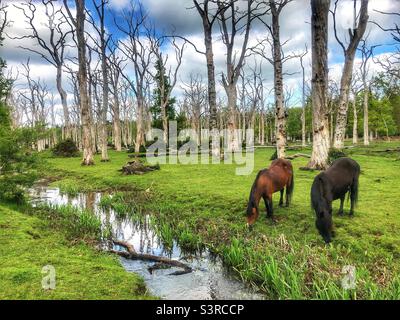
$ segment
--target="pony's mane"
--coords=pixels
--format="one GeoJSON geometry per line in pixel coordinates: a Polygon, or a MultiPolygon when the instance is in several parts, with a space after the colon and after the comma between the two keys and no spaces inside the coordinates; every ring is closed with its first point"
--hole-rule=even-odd
{"type": "Polygon", "coordinates": [[[324,185],[329,183],[326,176],[324,172],[323,172],[316,177],[316,184],[312,191],[311,203],[311,207],[315,209],[319,210],[319,208],[315,208],[314,206],[313,197],[318,196],[318,198],[314,200],[317,200],[318,207],[322,204],[326,204],[326,191],[324,187],[324,185]],[[314,191],[318,191],[319,192],[314,192],[314,191]],[[314,189],[317,188],[317,190],[314,189]]]}
{"type": "Polygon", "coordinates": [[[255,194],[257,183],[258,180],[261,175],[262,174],[269,169],[264,169],[259,171],[253,183],[250,193],[247,209],[247,216],[251,216],[252,214],[252,210],[255,206],[256,208],[255,194]]]}

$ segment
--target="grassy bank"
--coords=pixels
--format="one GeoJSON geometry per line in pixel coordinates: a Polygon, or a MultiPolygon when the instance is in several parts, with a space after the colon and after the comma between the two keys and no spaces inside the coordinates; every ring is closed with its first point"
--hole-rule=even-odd
{"type": "Polygon", "coordinates": [[[0,203],[0,266],[0,300],[5,299],[139,299],[148,298],[143,281],[136,275],[125,271],[121,265],[118,257],[97,251],[93,247],[74,237],[75,241],[71,241],[71,235],[64,230],[57,228],[46,219],[20,212],[21,208],[12,207],[0,203]],[[54,290],[46,290],[42,288],[42,278],[48,274],[42,274],[42,268],[47,265],[55,267],[56,277],[56,285],[54,290]]]}
{"type": "MultiPolygon", "coordinates": [[[[400,299],[399,261],[400,253],[400,210],[396,200],[400,197],[398,185],[400,178],[400,162],[396,153],[379,153],[374,151],[399,146],[398,142],[376,144],[368,148],[353,148],[348,150],[350,156],[360,163],[361,168],[359,205],[355,212],[355,218],[350,218],[346,213],[342,218],[336,215],[339,203],[334,204],[334,223],[336,230],[336,238],[331,246],[325,246],[314,226],[314,215],[310,208],[309,190],[313,179],[317,172],[301,171],[297,169],[306,164],[307,159],[299,158],[292,161],[295,169],[295,191],[291,208],[279,208],[275,197],[275,213],[278,223],[273,224],[261,215],[253,231],[249,232],[245,227],[244,213],[250,188],[257,171],[269,164],[273,149],[258,149],[255,154],[255,169],[250,176],[235,176],[236,165],[199,165],[161,165],[161,170],[140,176],[123,176],[118,170],[128,159],[127,154],[110,151],[110,162],[101,163],[96,156],[96,165],[91,167],[81,167],[79,158],[65,159],[47,157],[50,169],[47,173],[60,179],[56,184],[65,191],[74,193],[82,190],[97,189],[128,190],[128,194],[113,205],[122,206],[130,201],[136,212],[151,212],[167,242],[173,237],[191,247],[204,244],[219,252],[226,262],[233,267],[242,278],[264,291],[269,298],[376,299],[400,299]],[[356,287],[352,290],[342,290],[341,281],[343,277],[342,270],[347,264],[356,267],[356,287]],[[134,189],[147,190],[136,197],[134,189]]],[[[309,149],[291,152],[311,153],[309,149]]],[[[348,202],[344,208],[348,213],[348,202]]]]}

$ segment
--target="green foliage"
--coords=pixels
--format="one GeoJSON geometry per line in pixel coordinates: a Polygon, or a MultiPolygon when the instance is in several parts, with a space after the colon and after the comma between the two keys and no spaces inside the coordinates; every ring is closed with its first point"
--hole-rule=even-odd
{"type": "Polygon", "coordinates": [[[135,212],[136,207],[130,202],[128,198],[125,194],[121,192],[118,192],[112,195],[103,195],[100,200],[100,206],[107,209],[108,208],[113,209],[116,215],[122,218],[124,218],[128,216],[129,215],[133,215],[135,212]]]}
{"type": "Polygon", "coordinates": [[[65,179],[65,180],[60,181],[57,185],[60,189],[60,190],[63,194],[67,194],[73,196],[78,194],[81,190],[81,189],[77,182],[72,180],[65,179]]]}
{"type": "Polygon", "coordinates": [[[369,117],[370,129],[377,132],[381,135],[391,136],[391,135],[395,134],[396,130],[396,125],[393,118],[393,107],[390,102],[388,98],[386,97],[382,99],[378,99],[376,96],[372,96],[369,101],[370,111],[369,117]]]}
{"type": "Polygon", "coordinates": [[[288,136],[292,138],[301,139],[302,135],[302,126],[301,122],[302,108],[298,107],[294,107],[292,108],[288,108],[287,110],[288,114],[287,123],[287,132],[288,136]]]}
{"type": "Polygon", "coordinates": [[[52,152],[54,156],[63,157],[75,157],[79,156],[79,151],[75,143],[72,139],[68,139],[60,141],[53,147],[52,152]]]}
{"type": "Polygon", "coordinates": [[[0,101],[0,199],[17,202],[22,202],[24,199],[24,189],[32,185],[37,176],[36,169],[38,165],[38,156],[32,152],[31,145],[34,140],[35,133],[33,129],[22,128],[20,129],[11,129],[7,107],[0,101]]]}
{"type": "MultiPolygon", "coordinates": [[[[165,67],[162,60],[158,59],[155,64],[155,68],[157,72],[154,79],[156,83],[156,87],[153,92],[153,96],[154,102],[150,109],[153,119],[153,127],[158,128],[163,128],[162,123],[162,113],[161,106],[164,100],[166,99],[162,96],[163,92],[160,88],[164,87],[164,94],[170,91],[171,87],[170,80],[166,73],[165,67]]],[[[169,97],[166,108],[166,113],[169,120],[175,119],[175,112],[174,105],[176,101],[175,97],[169,97]]]]}
{"type": "MultiPolygon", "coordinates": [[[[9,113],[9,109],[6,103],[6,97],[10,89],[11,81],[5,77],[4,72],[6,65],[4,60],[0,58],[0,200],[4,200],[18,202],[24,201],[24,188],[28,187],[33,184],[36,177],[34,168],[37,164],[37,158],[32,152],[31,148],[35,135],[35,130],[23,128],[21,129],[13,129],[11,126],[11,121],[9,113]]],[[[1,47],[2,38],[0,34],[0,45],[1,47]]]]}
{"type": "Polygon", "coordinates": [[[101,223],[100,218],[96,216],[93,212],[83,209],[79,209],[72,205],[58,205],[51,206],[45,205],[40,207],[39,208],[39,212],[47,216],[49,216],[53,223],[60,225],[66,230],[68,237],[75,239],[98,240],[101,238],[101,223]]]}
{"type": "MultiPolygon", "coordinates": [[[[0,272],[0,300],[7,300],[58,299],[62,300],[71,299],[137,299],[150,298],[146,293],[143,280],[133,272],[126,272],[118,259],[114,256],[96,249],[81,241],[70,241],[65,233],[65,229],[52,227],[48,219],[42,219],[37,215],[28,214],[0,204],[0,250],[2,257],[0,272]],[[43,276],[41,269],[46,265],[53,265],[56,270],[56,290],[43,290],[41,283],[43,276]]],[[[43,212],[44,218],[48,216],[43,212]]]]}

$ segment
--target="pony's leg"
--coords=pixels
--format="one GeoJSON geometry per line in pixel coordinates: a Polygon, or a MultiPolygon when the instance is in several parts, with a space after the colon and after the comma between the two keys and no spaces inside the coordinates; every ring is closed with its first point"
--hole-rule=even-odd
{"type": "Polygon", "coordinates": [[[345,197],[345,195],[343,195],[340,199],[340,208],[338,213],[339,215],[343,215],[343,208],[345,197]]]}
{"type": "Polygon", "coordinates": [[[285,206],[288,207],[289,207],[289,205],[290,199],[289,201],[290,198],[288,192],[288,188],[286,185],[286,192],[285,193],[286,197],[286,201],[285,206]]]}
{"type": "Polygon", "coordinates": [[[350,201],[351,203],[349,215],[352,216],[353,216],[354,212],[354,208],[356,199],[356,193],[354,183],[353,181],[353,185],[350,188],[350,201]]]}
{"type": "Polygon", "coordinates": [[[266,209],[266,217],[269,218],[270,216],[270,210],[268,198],[267,196],[263,196],[264,201],[266,209]]]}
{"type": "Polygon", "coordinates": [[[273,207],[272,194],[269,198],[268,196],[269,208],[269,218],[270,218],[273,220],[271,221],[275,221],[273,213],[273,207]]]}
{"type": "Polygon", "coordinates": [[[283,198],[284,190],[283,188],[280,192],[280,197],[279,206],[282,207],[283,205],[283,198]]]}
{"type": "Polygon", "coordinates": [[[267,218],[271,218],[273,221],[273,213],[272,198],[272,194],[271,196],[265,195],[263,198],[265,203],[267,214],[267,218]]]}

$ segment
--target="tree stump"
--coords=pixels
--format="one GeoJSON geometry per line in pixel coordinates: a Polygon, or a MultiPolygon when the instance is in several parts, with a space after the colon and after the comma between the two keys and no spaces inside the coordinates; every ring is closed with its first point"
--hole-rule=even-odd
{"type": "Polygon", "coordinates": [[[141,175],[147,172],[158,170],[160,169],[159,165],[158,164],[153,166],[144,164],[138,160],[134,160],[129,162],[125,165],[119,171],[126,175],[138,174],[141,175]]]}

